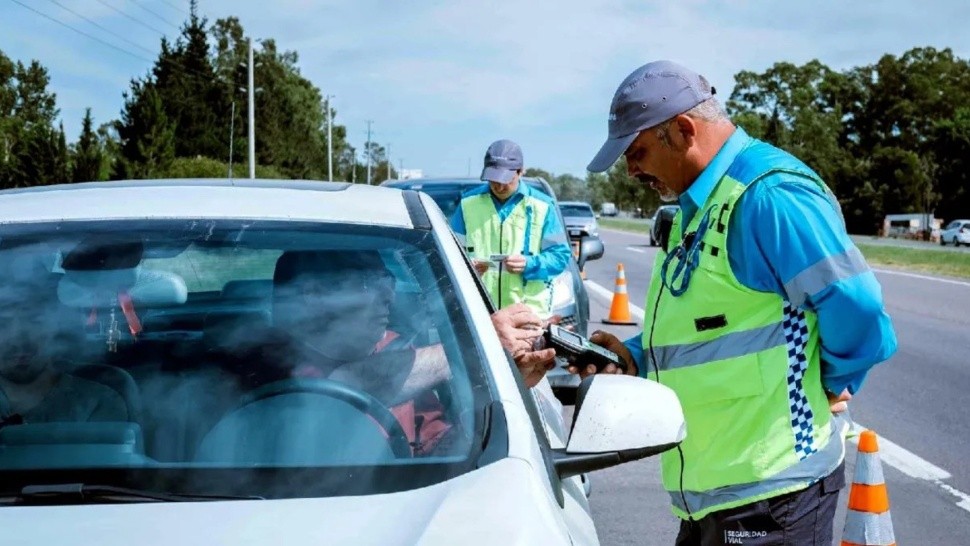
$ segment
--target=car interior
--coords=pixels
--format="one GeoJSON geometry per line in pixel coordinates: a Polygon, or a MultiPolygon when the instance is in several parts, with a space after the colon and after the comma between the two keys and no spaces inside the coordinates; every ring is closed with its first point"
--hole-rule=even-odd
{"type": "MultiPolygon", "coordinates": [[[[56,291],[62,312],[73,318],[80,335],[72,337],[68,358],[58,364],[65,373],[106,386],[122,398],[129,418],[124,422],[0,423],[0,470],[22,468],[164,465],[278,466],[372,464],[410,455],[388,429],[395,426],[384,406],[375,409],[369,395],[339,389],[325,380],[288,386],[277,368],[287,366],[274,350],[282,341],[274,330],[274,307],[280,297],[272,278],[283,251],[264,269],[261,278],[230,278],[214,288],[194,289],[179,272],[151,267],[191,250],[189,244],[153,246],[139,239],[114,241],[94,236],[56,255],[60,263],[49,268],[34,266],[29,275],[46,275],[45,285],[56,291]],[[276,383],[276,391],[253,394],[268,383],[276,383]],[[326,396],[315,395],[314,389],[324,389],[326,396]]],[[[442,332],[428,310],[444,304],[426,301],[425,291],[411,278],[406,260],[389,251],[386,264],[395,278],[395,296],[388,327],[416,347],[439,343],[442,332]]],[[[453,380],[434,390],[449,410],[455,397],[470,399],[470,386],[453,380]]],[[[7,239],[0,242],[0,262],[17,255],[7,239]]],[[[472,429],[470,411],[455,406],[456,419],[472,429]]],[[[450,366],[461,365],[462,356],[447,348],[450,366]]],[[[462,454],[468,446],[458,445],[453,452],[462,454]]]]}

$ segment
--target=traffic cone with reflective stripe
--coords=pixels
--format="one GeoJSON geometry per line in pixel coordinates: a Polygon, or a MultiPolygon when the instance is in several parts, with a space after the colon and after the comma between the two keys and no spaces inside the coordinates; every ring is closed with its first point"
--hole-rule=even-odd
{"type": "Polygon", "coordinates": [[[629,299],[626,282],[624,268],[622,263],[617,263],[617,270],[616,283],[610,310],[609,317],[603,321],[604,323],[622,325],[634,325],[637,323],[632,320],[629,305],[629,299]]]}
{"type": "Polygon", "coordinates": [[[872,430],[865,430],[860,434],[854,476],[850,491],[846,521],[841,546],[895,546],[895,541],[889,506],[888,494],[878,452],[877,436],[872,430]]]}

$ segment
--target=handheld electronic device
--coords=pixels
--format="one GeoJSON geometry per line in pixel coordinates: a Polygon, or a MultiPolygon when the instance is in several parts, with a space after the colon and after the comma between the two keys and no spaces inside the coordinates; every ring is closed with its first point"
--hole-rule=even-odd
{"type": "Polygon", "coordinates": [[[626,365],[617,354],[591,342],[580,335],[554,324],[549,324],[543,335],[545,342],[545,346],[554,348],[557,355],[565,359],[569,365],[574,365],[578,362],[584,362],[588,364],[594,364],[599,372],[609,364],[613,364],[622,370],[626,370],[626,365]]]}

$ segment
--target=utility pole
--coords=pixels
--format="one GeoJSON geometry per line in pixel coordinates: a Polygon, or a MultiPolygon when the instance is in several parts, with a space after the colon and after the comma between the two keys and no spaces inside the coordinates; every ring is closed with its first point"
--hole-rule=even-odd
{"type": "Polygon", "coordinates": [[[365,151],[365,155],[367,162],[367,175],[366,182],[369,186],[371,183],[371,152],[370,148],[371,130],[371,124],[374,123],[370,120],[367,120],[367,139],[365,151]]]}
{"type": "Polygon", "coordinates": [[[233,150],[234,128],[234,123],[235,101],[233,100],[231,104],[231,125],[230,132],[229,155],[229,165],[228,174],[230,181],[233,177],[233,150]]]}
{"type": "Polygon", "coordinates": [[[248,147],[249,145],[249,179],[255,179],[255,148],[254,105],[254,73],[253,50],[252,39],[248,39],[248,110],[249,132],[248,147]]]}
{"type": "Polygon", "coordinates": [[[401,179],[402,175],[403,167],[403,158],[399,158],[399,167],[397,179],[401,179]]]}
{"type": "Polygon", "coordinates": [[[331,95],[327,95],[325,101],[327,124],[328,159],[328,181],[333,181],[333,160],[332,137],[332,119],[330,101],[335,96],[331,95]]]}
{"type": "Polygon", "coordinates": [[[391,179],[391,164],[390,147],[390,143],[388,143],[386,148],[386,152],[387,174],[387,179],[391,179]]]}
{"type": "Polygon", "coordinates": [[[351,158],[351,183],[356,183],[355,179],[356,167],[356,151],[354,147],[350,146],[351,158]]]}

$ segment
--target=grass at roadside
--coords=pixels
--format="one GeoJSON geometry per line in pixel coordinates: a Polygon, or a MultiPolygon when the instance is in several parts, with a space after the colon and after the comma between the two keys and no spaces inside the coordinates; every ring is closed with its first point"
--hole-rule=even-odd
{"type": "Polygon", "coordinates": [[[957,277],[970,278],[970,253],[955,251],[943,251],[861,244],[857,244],[870,265],[884,265],[902,268],[913,271],[957,277]]]}
{"type": "Polygon", "coordinates": [[[651,222],[644,220],[636,220],[616,218],[601,218],[597,220],[601,227],[642,234],[646,234],[650,230],[651,222]]]}
{"type": "MultiPolygon", "coordinates": [[[[857,243],[870,265],[895,267],[917,272],[965,278],[970,278],[970,253],[957,251],[931,250],[883,245],[857,243]]],[[[612,218],[602,218],[598,220],[602,227],[646,235],[651,225],[648,221],[612,218]]]]}

